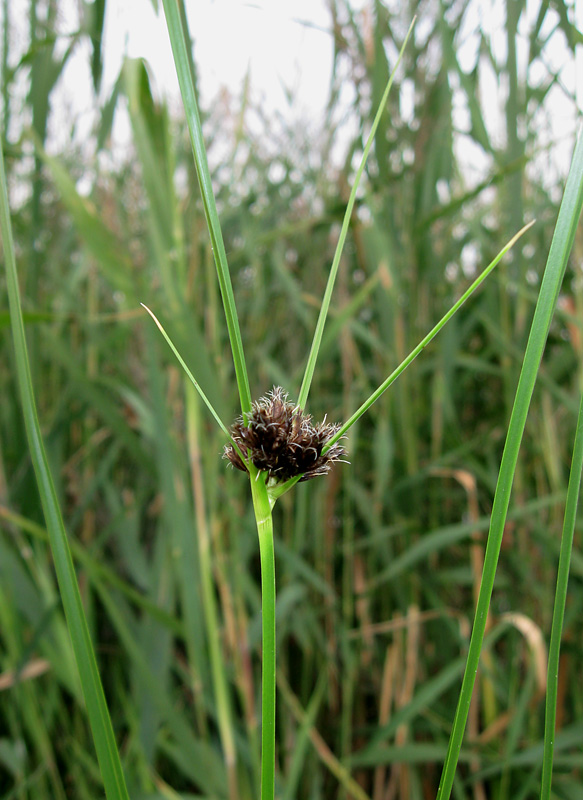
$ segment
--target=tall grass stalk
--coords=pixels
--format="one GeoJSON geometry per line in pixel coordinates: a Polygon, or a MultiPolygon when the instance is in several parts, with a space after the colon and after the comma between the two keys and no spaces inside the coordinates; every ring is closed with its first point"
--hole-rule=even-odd
{"type": "MultiPolygon", "coordinates": [[[[499,556],[519,452],[529,407],[550,326],[572,246],[583,203],[583,135],[580,134],[575,148],[536,306],[507,433],[493,505],[482,577],[464,676],[441,780],[437,796],[437,800],[446,800],[450,797],[468,715],[483,642],[499,556]]],[[[561,574],[561,590],[564,591],[566,576],[561,574]]],[[[544,757],[550,757],[547,749],[544,757]]],[[[545,769],[545,780],[549,779],[545,769]]]]}
{"type": "Polygon", "coordinates": [[[242,412],[247,414],[251,409],[251,397],[240,329],[222,233],[218,216],[207,159],[195,92],[191,39],[188,32],[184,4],[182,0],[163,0],[165,14],[178,78],[186,115],[208,228],[212,246],[231,345],[242,412]]]}
{"type": "Polygon", "coordinates": [[[129,800],[123,771],[101,682],[65,529],[41,433],[32,384],[19,290],[3,153],[0,147],[0,226],[2,238],[17,375],[28,442],[48,531],[62,601],[74,651],[107,799],[112,800],[129,800]]]}

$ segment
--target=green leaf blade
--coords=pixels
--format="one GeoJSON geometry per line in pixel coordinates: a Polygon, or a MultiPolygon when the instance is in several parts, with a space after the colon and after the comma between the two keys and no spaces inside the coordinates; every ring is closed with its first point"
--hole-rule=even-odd
{"type": "Polygon", "coordinates": [[[17,375],[30,452],[46,521],[61,596],[78,668],[105,790],[108,800],[129,800],[125,780],[85,615],[66,534],[42,438],[33,391],[19,292],[3,157],[0,151],[0,224],[3,240],[11,322],[16,360],[17,375]]]}

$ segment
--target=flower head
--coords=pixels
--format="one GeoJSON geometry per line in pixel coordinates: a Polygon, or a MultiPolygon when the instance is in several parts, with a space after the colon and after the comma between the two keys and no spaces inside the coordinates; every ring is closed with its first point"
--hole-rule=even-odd
{"type": "MultiPolygon", "coordinates": [[[[332,464],[341,459],[345,452],[344,448],[335,442],[324,454],[323,449],[341,426],[324,422],[314,425],[311,417],[287,400],[287,395],[281,387],[275,387],[269,394],[253,403],[251,412],[246,415],[246,420],[241,417],[231,427],[232,438],[243,454],[247,456],[257,469],[268,472],[268,478],[282,483],[301,474],[301,482],[329,472],[332,464]]],[[[248,471],[233,443],[225,445],[224,456],[237,470],[248,471]]]]}

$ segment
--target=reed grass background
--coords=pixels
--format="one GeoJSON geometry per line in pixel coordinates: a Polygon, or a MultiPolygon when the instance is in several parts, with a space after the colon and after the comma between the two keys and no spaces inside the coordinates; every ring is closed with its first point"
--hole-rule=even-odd
{"type": "MultiPolygon", "coordinates": [[[[548,135],[558,85],[566,118],[577,106],[560,76],[582,42],[567,2],[540,3],[533,23],[523,2],[505,4],[506,57],[478,30],[480,57],[472,71],[461,65],[459,33],[473,3],[412,3],[396,12],[377,2],[363,16],[344,2],[329,6],[336,53],[325,135],[314,141],[254,106],[250,95],[205,110],[204,124],[254,398],[278,384],[297,394],[348,193],[366,133],[413,13],[424,23],[409,48],[375,146],[345,250],[308,409],[317,418],[344,421],[442,316],[479,270],[527,220],[538,222],[475,297],[349,434],[350,466],[340,465],[329,479],[301,484],[275,507],[278,641],[277,796],[283,798],[434,798],[459,693],[501,453],[541,273],[548,253],[563,182],[553,158],[564,143],[548,135]],[[349,88],[360,131],[337,170],[329,157],[339,132],[340,91],[349,88]],[[494,75],[505,129],[490,130],[481,85],[494,75]],[[489,164],[487,177],[476,186],[466,172],[464,144],[489,164]],[[558,38],[565,58],[555,71],[545,53],[558,38]],[[401,114],[414,86],[413,120],[401,114]],[[456,103],[467,108],[467,125],[460,131],[456,103]]],[[[42,427],[131,798],[257,798],[259,759],[260,594],[257,538],[247,483],[221,460],[223,440],[138,304],[154,309],[225,422],[239,413],[235,381],[211,252],[184,122],[157,95],[145,63],[127,60],[111,97],[102,102],[94,137],[80,147],[71,121],[71,146],[47,156],[51,102],[71,46],[91,43],[92,93],[100,87],[102,4],[94,3],[72,38],[59,35],[59,2],[29,5],[30,41],[25,59],[11,61],[10,21],[16,6],[5,0],[3,66],[4,145],[32,371],[42,427]],[[129,112],[134,140],[126,161],[113,166],[106,156],[116,107],[129,112]],[[203,612],[204,578],[210,574],[217,613],[215,628],[203,612]],[[218,637],[219,665],[208,657],[218,637]]],[[[565,495],[581,385],[581,239],[579,231],[530,410],[492,602],[489,632],[453,797],[502,800],[538,797],[544,717],[545,671],[565,495]]],[[[3,798],[95,798],[103,792],[73,654],[59,599],[16,389],[10,336],[2,337],[0,427],[0,788],[3,798]]],[[[583,790],[582,551],[578,520],[561,658],[553,792],[557,798],[579,798],[583,790]]]]}

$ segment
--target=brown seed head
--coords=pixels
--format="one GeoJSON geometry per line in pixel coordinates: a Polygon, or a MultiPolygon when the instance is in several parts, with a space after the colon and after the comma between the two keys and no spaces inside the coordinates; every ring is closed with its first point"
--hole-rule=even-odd
{"type": "MultiPolygon", "coordinates": [[[[284,482],[301,474],[301,482],[329,472],[332,464],[341,459],[345,452],[344,448],[336,443],[323,454],[323,448],[339,429],[338,425],[323,423],[313,425],[311,416],[306,414],[298,407],[287,401],[287,395],[281,387],[276,387],[267,395],[253,403],[251,412],[247,415],[247,424],[241,416],[231,427],[231,435],[243,454],[247,456],[257,469],[267,471],[269,479],[284,482]]],[[[224,456],[234,467],[243,471],[248,471],[233,444],[225,445],[224,456]]]]}

